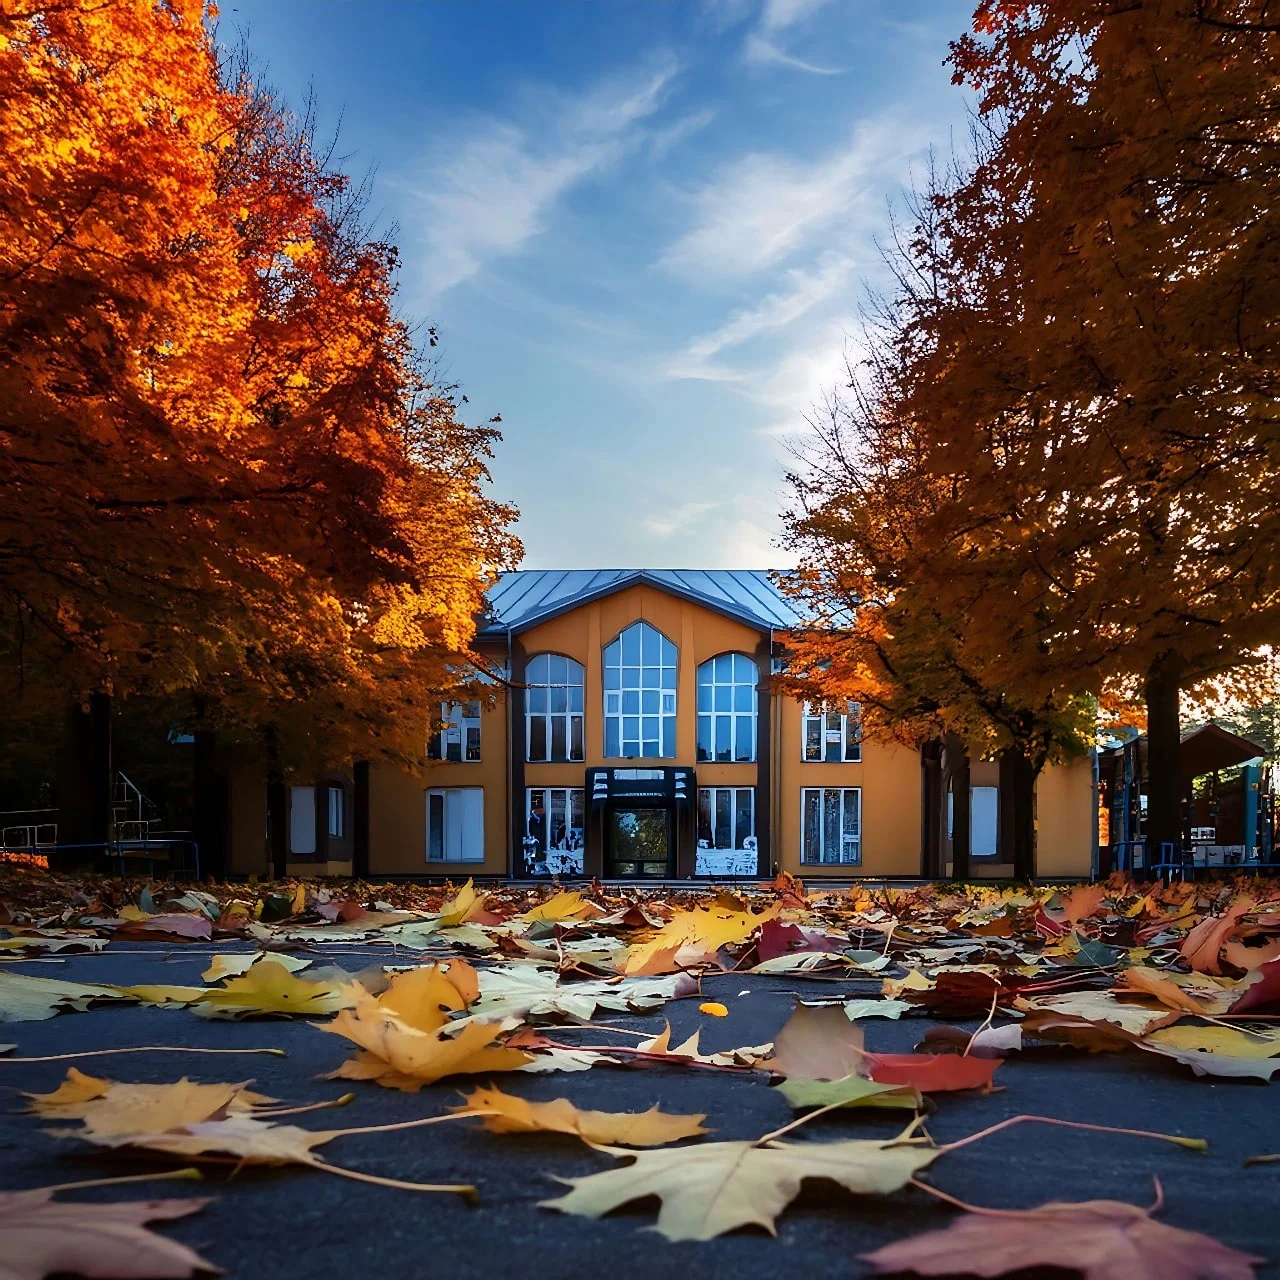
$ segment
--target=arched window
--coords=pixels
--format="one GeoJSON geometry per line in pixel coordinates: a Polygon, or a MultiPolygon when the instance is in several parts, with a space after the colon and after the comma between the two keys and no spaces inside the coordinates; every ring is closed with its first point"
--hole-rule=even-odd
{"type": "Polygon", "coordinates": [[[583,735],[583,665],[560,654],[542,653],[528,659],[525,668],[526,698],[526,759],[531,762],[579,762],[584,760],[583,735]]]}
{"type": "Polygon", "coordinates": [[[697,761],[754,761],[756,757],[756,736],[758,668],[752,659],[742,653],[726,653],[709,660],[698,667],[697,761]]]}
{"type": "Polygon", "coordinates": [[[604,687],[605,758],[674,758],[676,754],[676,694],[677,648],[663,634],[647,623],[638,620],[620,633],[603,651],[604,687]]]}

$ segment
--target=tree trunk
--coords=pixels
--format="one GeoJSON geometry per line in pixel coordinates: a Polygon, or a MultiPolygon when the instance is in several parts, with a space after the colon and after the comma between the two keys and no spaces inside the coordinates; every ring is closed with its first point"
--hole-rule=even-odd
{"type": "Polygon", "coordinates": [[[947,734],[944,747],[946,770],[951,782],[952,804],[951,839],[952,879],[962,881],[970,878],[971,810],[971,774],[967,744],[956,735],[947,734]]]}
{"type": "Polygon", "coordinates": [[[194,733],[193,763],[194,835],[199,852],[201,875],[224,880],[227,871],[226,858],[225,805],[223,801],[224,780],[218,776],[216,765],[216,736],[213,731],[197,729],[194,733]]]}
{"type": "Polygon", "coordinates": [[[1181,665],[1175,654],[1166,654],[1152,663],[1148,671],[1145,686],[1147,713],[1148,782],[1147,789],[1148,803],[1146,832],[1147,868],[1159,860],[1163,844],[1173,844],[1176,852],[1181,846],[1184,838],[1180,770],[1180,735],[1179,696],[1181,665]]]}
{"type": "Polygon", "coordinates": [[[1043,765],[1029,758],[1020,748],[1010,746],[999,755],[999,790],[998,845],[1000,862],[1012,865],[1014,878],[1032,880],[1036,873],[1036,784],[1043,765]]]}
{"type": "Polygon", "coordinates": [[[368,761],[357,761],[354,766],[352,873],[356,879],[367,879],[369,875],[370,836],[369,825],[370,781],[370,765],[368,761]]]}
{"type": "Polygon", "coordinates": [[[111,841],[113,779],[111,742],[112,699],[110,694],[100,692],[91,695],[87,709],[77,702],[68,708],[65,718],[59,772],[58,848],[51,857],[51,868],[64,870],[90,865],[103,849],[73,846],[105,846],[111,841]]]}
{"type": "Polygon", "coordinates": [[[268,854],[272,876],[277,880],[285,878],[287,868],[288,846],[288,793],[280,760],[278,737],[274,725],[268,725],[264,731],[268,767],[267,776],[267,830],[268,854]]]}
{"type": "Polygon", "coordinates": [[[945,870],[942,839],[943,829],[943,798],[944,792],[942,774],[941,743],[936,739],[921,746],[921,874],[925,879],[941,879],[945,870]]]}

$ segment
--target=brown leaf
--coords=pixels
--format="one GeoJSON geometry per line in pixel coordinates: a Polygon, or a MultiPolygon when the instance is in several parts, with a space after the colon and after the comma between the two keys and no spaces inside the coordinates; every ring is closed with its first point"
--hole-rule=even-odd
{"type": "Polygon", "coordinates": [[[763,1068],[785,1076],[816,1080],[838,1080],[858,1072],[865,1057],[863,1032],[848,1019],[841,1005],[816,1007],[798,1004],[775,1038],[773,1056],[760,1064],[763,1068]]]}
{"type": "Polygon", "coordinates": [[[1152,996],[1167,1008],[1202,1015],[1207,1012],[1204,1006],[1154,969],[1135,965],[1120,974],[1122,989],[1139,992],[1152,996]]]}
{"type": "Polygon", "coordinates": [[[1029,1211],[969,1212],[947,1228],[913,1237],[860,1256],[881,1272],[912,1272],[927,1276],[952,1275],[960,1271],[983,1277],[995,1277],[1031,1267],[1053,1267],[1078,1272],[1087,1280],[1131,1280],[1140,1275],[1169,1280],[1251,1280],[1264,1259],[1236,1251],[1204,1235],[1155,1222],[1145,1210],[1121,1202],[1102,1200],[1078,1203],[1051,1203],[1029,1211]]]}
{"type": "Polygon", "coordinates": [[[99,1280],[181,1280],[201,1272],[217,1273],[221,1270],[184,1245],[147,1231],[145,1223],[179,1218],[196,1212],[210,1202],[206,1199],[100,1203],[54,1201],[52,1188],[0,1193],[0,1274],[7,1280],[43,1280],[45,1276],[67,1273],[99,1280]]]}
{"type": "Polygon", "coordinates": [[[1248,913],[1255,905],[1251,899],[1243,898],[1236,900],[1224,915],[1210,916],[1194,927],[1183,940],[1180,951],[1192,968],[1200,972],[1219,975],[1223,972],[1220,963],[1220,954],[1224,944],[1234,932],[1241,917],[1248,913]]]}

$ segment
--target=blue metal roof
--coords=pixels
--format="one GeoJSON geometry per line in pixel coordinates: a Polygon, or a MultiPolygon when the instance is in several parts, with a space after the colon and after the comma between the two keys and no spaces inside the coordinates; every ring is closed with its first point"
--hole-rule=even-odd
{"type": "Polygon", "coordinates": [[[634,585],[648,585],[761,629],[785,629],[801,624],[802,617],[788,597],[781,593],[768,570],[644,570],[524,570],[505,573],[487,594],[489,616],[483,620],[479,632],[482,637],[522,631],[581,605],[634,585]]]}

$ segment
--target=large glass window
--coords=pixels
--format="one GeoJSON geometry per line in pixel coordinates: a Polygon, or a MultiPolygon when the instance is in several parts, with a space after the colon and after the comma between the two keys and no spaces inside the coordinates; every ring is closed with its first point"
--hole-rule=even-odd
{"type": "Polygon", "coordinates": [[[759,676],[755,662],[742,653],[725,653],[705,662],[698,669],[697,761],[754,761],[756,754],[757,688],[759,676]]]}
{"type": "Polygon", "coordinates": [[[676,754],[676,696],[677,646],[646,622],[635,622],[603,649],[604,687],[605,758],[674,758],[676,754]]]}
{"type": "Polygon", "coordinates": [[[544,653],[529,658],[525,668],[526,696],[526,760],[533,762],[575,762],[584,760],[583,735],[583,690],[584,670],[581,664],[563,655],[544,653]]]}
{"type": "Polygon", "coordinates": [[[810,762],[859,762],[861,758],[861,738],[859,705],[851,702],[842,707],[826,703],[807,703],[803,704],[803,760],[810,762]]]}
{"type": "Polygon", "coordinates": [[[479,701],[466,701],[454,703],[442,703],[440,716],[445,725],[440,732],[432,735],[428,747],[428,755],[430,759],[454,762],[478,762],[481,757],[481,709],[479,701]]]}
{"type": "Polygon", "coordinates": [[[861,788],[803,788],[801,793],[802,811],[801,862],[805,864],[840,865],[857,865],[861,863],[861,788]]]}
{"type": "Polygon", "coordinates": [[[754,852],[756,848],[754,821],[754,788],[713,787],[699,789],[698,848],[722,850],[749,850],[754,852]]]}
{"type": "Polygon", "coordinates": [[[484,858],[483,789],[478,787],[429,789],[426,794],[427,817],[426,860],[449,862],[482,862],[484,858]]]}
{"type": "Polygon", "coordinates": [[[581,873],[583,866],[585,794],[583,788],[531,788],[526,790],[526,833],[523,843],[526,870],[533,874],[566,874],[581,873]]]}

